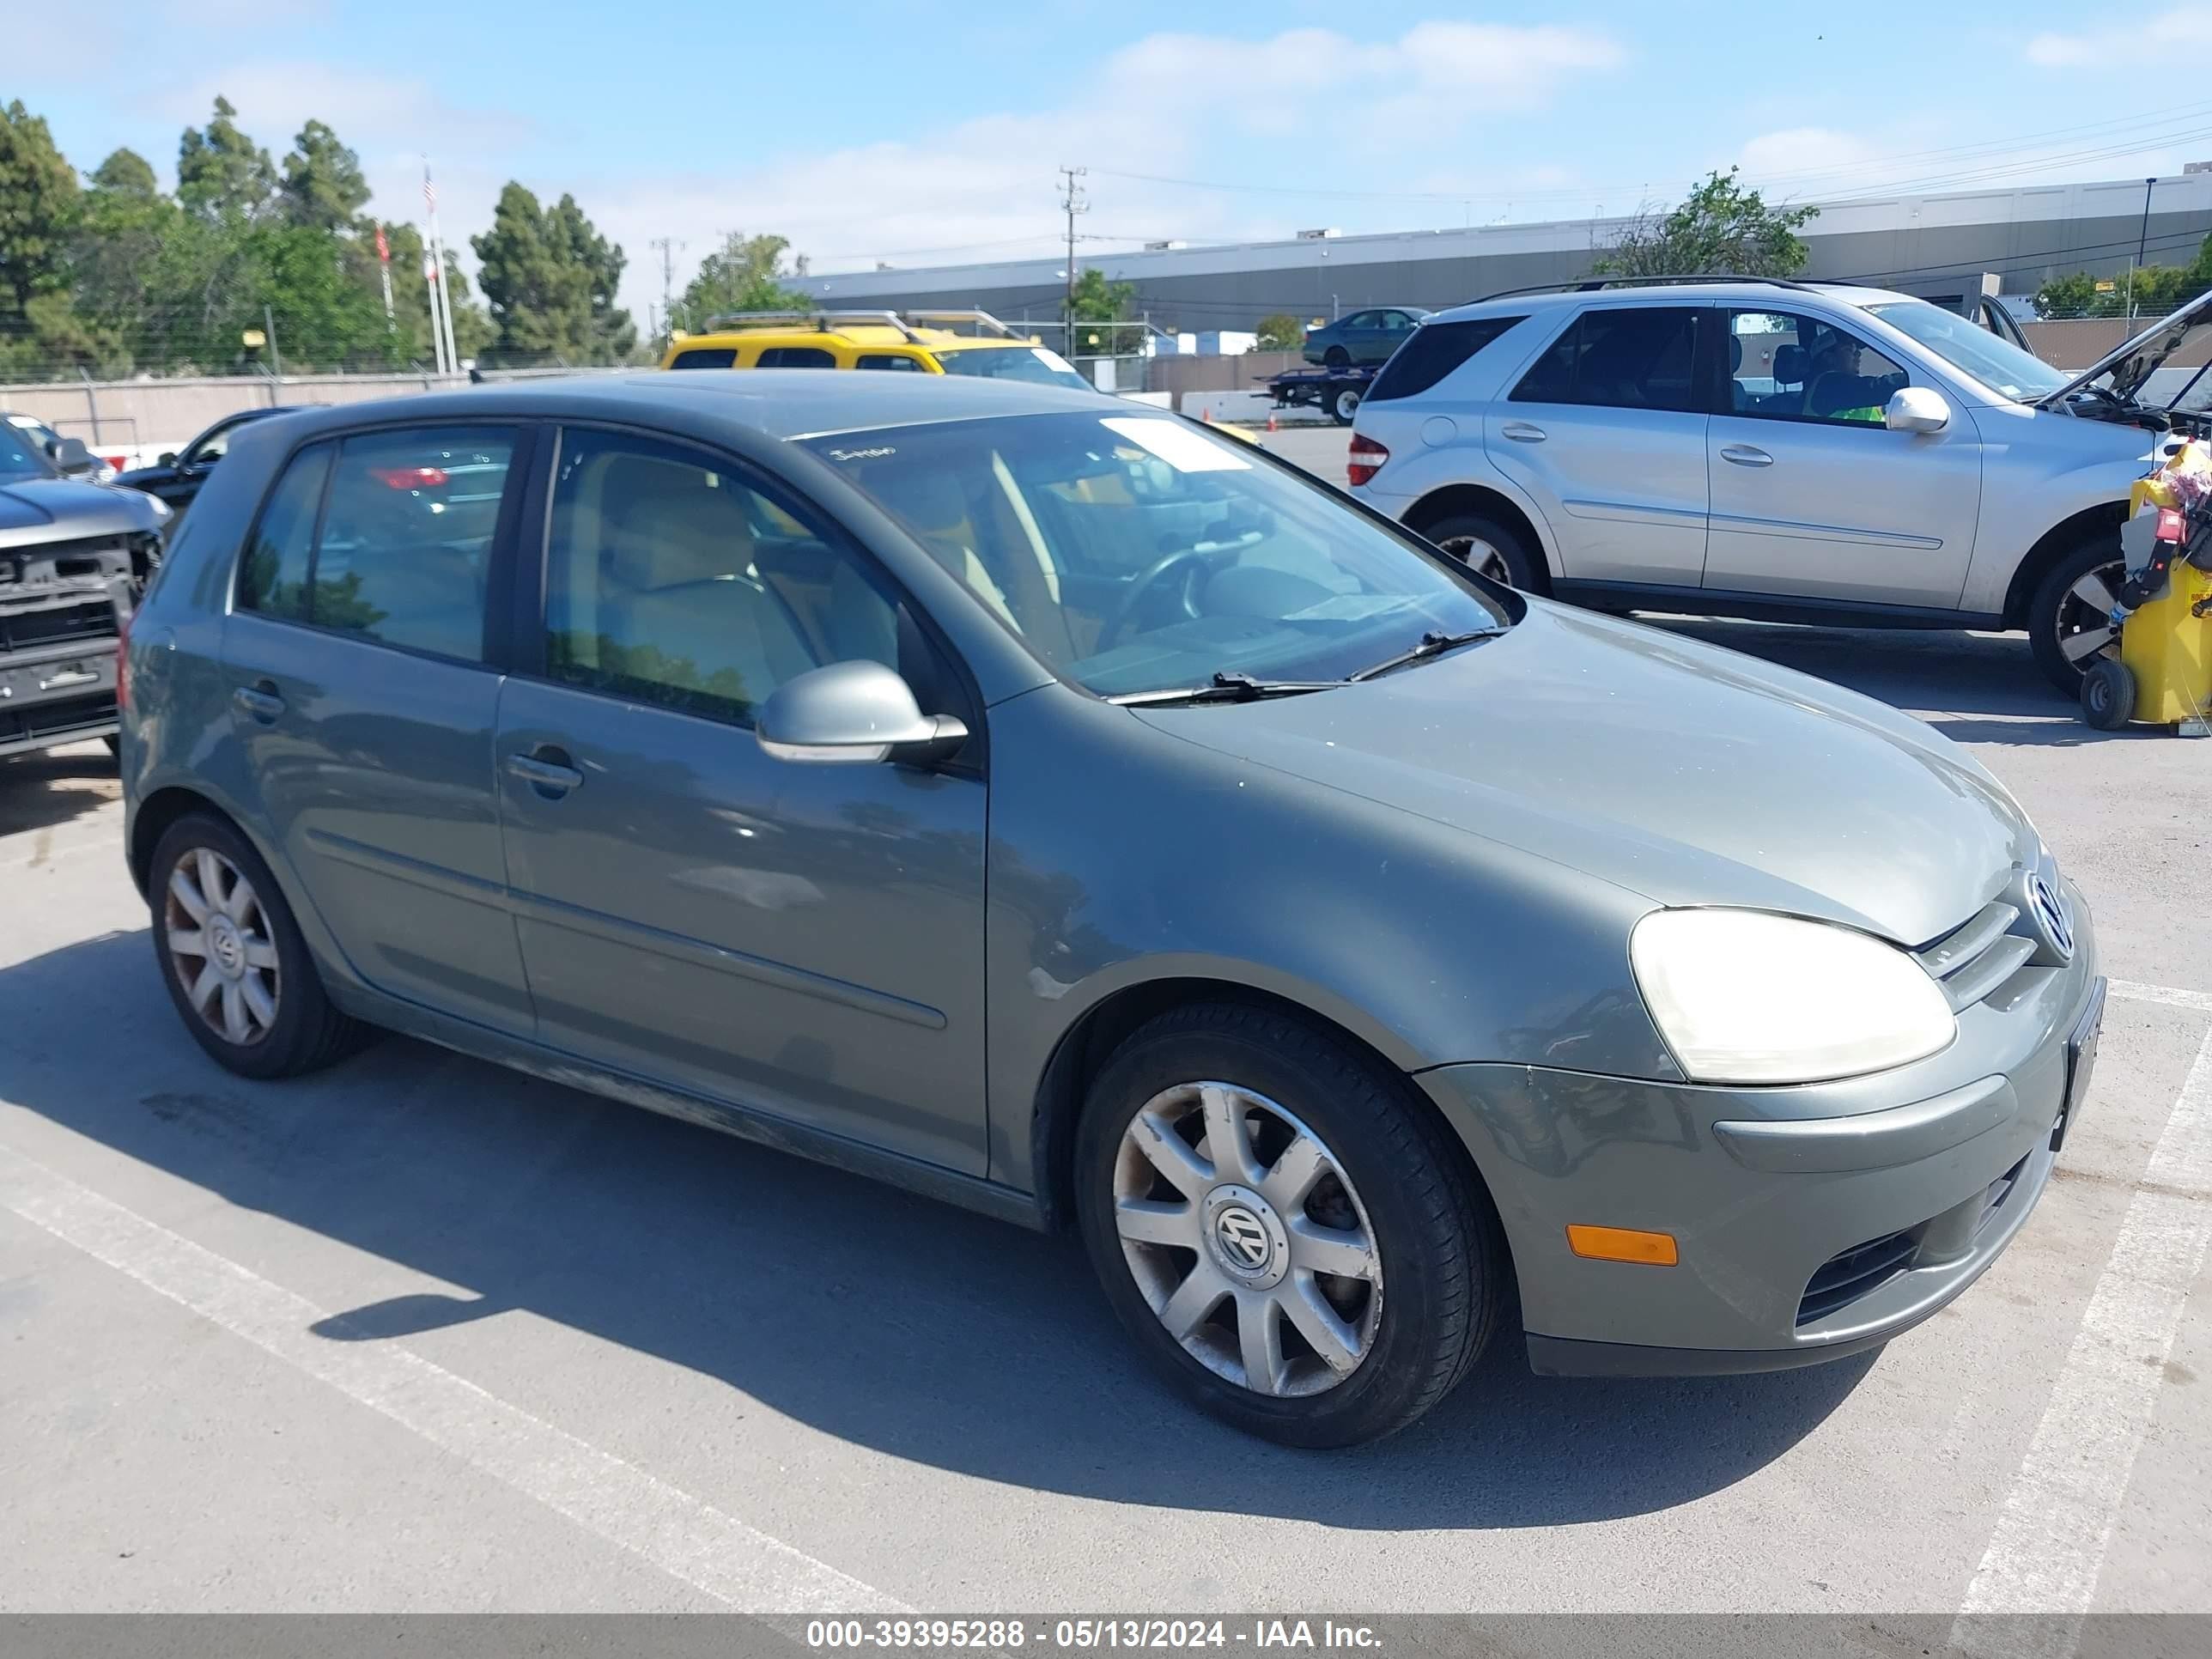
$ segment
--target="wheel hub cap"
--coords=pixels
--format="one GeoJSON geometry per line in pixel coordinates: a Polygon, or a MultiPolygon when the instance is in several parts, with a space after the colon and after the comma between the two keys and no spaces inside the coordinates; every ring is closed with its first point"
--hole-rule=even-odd
{"type": "Polygon", "coordinates": [[[1267,1289],[1280,1282],[1291,1267],[1288,1234],[1271,1205],[1256,1191],[1232,1182],[1213,1188],[1205,1201],[1205,1232],[1216,1263],[1234,1279],[1256,1289],[1267,1289]]]}
{"type": "Polygon", "coordinates": [[[227,916],[216,915],[210,918],[206,931],[210,958],[227,978],[237,979],[243,974],[246,965],[245,947],[234,925],[227,916]]]}

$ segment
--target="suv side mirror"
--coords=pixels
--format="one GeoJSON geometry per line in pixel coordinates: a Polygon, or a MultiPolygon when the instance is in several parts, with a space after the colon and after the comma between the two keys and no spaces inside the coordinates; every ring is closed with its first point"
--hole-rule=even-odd
{"type": "Polygon", "coordinates": [[[1946,399],[1931,387],[1905,386],[1894,392],[1885,407],[1885,425],[1891,430],[1917,434],[1930,434],[1942,430],[1949,422],[1951,411],[1946,399]]]}
{"type": "Polygon", "coordinates": [[[165,468],[173,468],[177,465],[178,456],[176,452],[163,452],[157,457],[156,465],[165,468]]]}
{"type": "Polygon", "coordinates": [[[59,469],[65,474],[72,475],[93,472],[98,465],[82,440],[73,437],[63,437],[53,447],[53,459],[59,469]]]}
{"type": "Polygon", "coordinates": [[[765,753],[781,760],[836,763],[926,763],[950,757],[969,737],[965,724],[951,715],[925,716],[907,682],[892,669],[868,659],[835,663],[800,674],[781,686],[761,704],[756,714],[756,738],[765,753]]]}

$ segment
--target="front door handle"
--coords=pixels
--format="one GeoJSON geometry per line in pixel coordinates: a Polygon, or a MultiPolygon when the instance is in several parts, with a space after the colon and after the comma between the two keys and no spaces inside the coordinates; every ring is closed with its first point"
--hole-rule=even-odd
{"type": "Polygon", "coordinates": [[[1545,441],[1547,435],[1542,428],[1528,422],[1516,421],[1505,422],[1500,428],[1501,434],[1509,440],[1522,442],[1540,442],[1545,441]]]}
{"type": "Polygon", "coordinates": [[[512,775],[529,784],[544,799],[559,799],[581,785],[585,779],[583,771],[568,763],[565,751],[547,747],[534,753],[513,753],[505,757],[505,769],[512,775]]]}
{"type": "Polygon", "coordinates": [[[1770,453],[1750,445],[1730,444],[1723,447],[1720,451],[1723,459],[1735,465],[1755,467],[1762,467],[1772,465],[1773,458],[1770,453]]]}
{"type": "Polygon", "coordinates": [[[233,693],[234,702],[241,712],[264,724],[271,723],[283,713],[286,704],[272,683],[264,680],[253,685],[236,687],[233,693]]]}

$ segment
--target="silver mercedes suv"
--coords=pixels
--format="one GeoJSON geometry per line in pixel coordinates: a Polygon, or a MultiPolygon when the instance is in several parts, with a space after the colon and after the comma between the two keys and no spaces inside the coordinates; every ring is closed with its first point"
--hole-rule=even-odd
{"type": "Polygon", "coordinates": [[[1735,615],[1848,625],[2027,630],[2045,672],[2070,695],[2089,662],[2117,644],[2109,620],[2125,498],[2178,415],[2142,401],[2159,366],[2212,311],[2212,295],[2158,323],[2077,376],[2059,371],[1978,322],[1901,293],[1834,284],[1729,279],[1509,293],[1435,314],[1393,356],[1358,410],[1349,459],[1354,495],[1498,578],[1595,608],[1735,615]]]}

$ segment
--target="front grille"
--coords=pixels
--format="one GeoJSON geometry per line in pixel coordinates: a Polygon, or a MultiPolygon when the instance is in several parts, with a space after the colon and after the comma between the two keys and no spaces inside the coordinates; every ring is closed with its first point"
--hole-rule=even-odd
{"type": "Polygon", "coordinates": [[[2038,948],[2034,939],[2013,931],[2022,921],[2018,907],[2002,900],[1991,902],[1963,926],[1915,953],[1920,962],[1938,981],[1954,1012],[1982,1000],[2008,979],[2033,957],[2038,948]]]}
{"type": "Polygon", "coordinates": [[[117,718],[117,708],[112,691],[105,690],[88,696],[20,705],[0,702],[0,748],[62,735],[78,730],[112,724],[117,718]]]}
{"type": "Polygon", "coordinates": [[[84,639],[112,638],[118,633],[114,605],[104,596],[68,605],[21,611],[0,611],[0,654],[41,645],[84,639]]]}
{"type": "Polygon", "coordinates": [[[1814,1273],[1801,1300],[1796,1322],[1800,1327],[1819,1321],[1873,1291],[1908,1267],[1918,1247],[1918,1227],[1895,1232],[1847,1249],[1830,1260],[1814,1273]]]}
{"type": "Polygon", "coordinates": [[[1990,1185],[1984,1194],[1983,1206],[1975,1222],[1974,1230],[1977,1236],[2000,1211],[2016,1188],[2028,1163],[2028,1156],[2025,1155],[1990,1185]]]}

